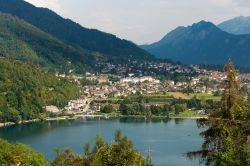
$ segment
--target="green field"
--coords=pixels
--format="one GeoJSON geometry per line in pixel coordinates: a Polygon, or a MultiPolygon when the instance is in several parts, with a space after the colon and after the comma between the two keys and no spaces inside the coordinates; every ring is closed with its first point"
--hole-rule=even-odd
{"type": "Polygon", "coordinates": [[[180,112],[180,113],[176,115],[172,112],[170,113],[170,117],[174,117],[189,118],[202,117],[206,118],[207,116],[208,115],[203,115],[196,112],[197,111],[190,111],[192,110],[188,111],[180,112]]]}

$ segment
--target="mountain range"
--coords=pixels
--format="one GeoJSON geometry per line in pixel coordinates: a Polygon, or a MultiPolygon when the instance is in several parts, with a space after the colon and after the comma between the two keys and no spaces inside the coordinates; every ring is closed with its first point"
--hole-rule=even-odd
{"type": "Polygon", "coordinates": [[[146,45],[140,46],[159,58],[167,58],[175,61],[179,61],[183,63],[192,64],[214,64],[218,65],[225,64],[228,58],[231,58],[236,65],[244,67],[249,67],[250,61],[250,35],[236,35],[225,32],[220,29],[215,25],[211,22],[201,21],[190,26],[184,27],[178,27],[174,30],[170,32],[164,37],[159,41],[150,45],[146,45]]]}
{"type": "Polygon", "coordinates": [[[46,8],[38,8],[22,0],[0,0],[0,11],[11,14],[18,17],[35,26],[45,32],[65,42],[82,48],[87,50],[99,52],[103,54],[107,54],[109,56],[121,57],[126,58],[130,57],[135,58],[147,58],[152,56],[145,51],[139,48],[133,43],[129,41],[120,39],[113,35],[98,30],[85,28],[69,19],[65,19],[58,15],[54,12],[46,8]]]}
{"type": "Polygon", "coordinates": [[[17,60],[30,61],[34,64],[45,67],[55,71],[68,71],[72,69],[78,72],[82,72],[86,70],[96,70],[95,65],[99,62],[109,61],[110,60],[125,63],[131,60],[143,61],[144,60],[153,61],[157,58],[169,59],[189,64],[211,64],[220,65],[225,63],[230,56],[236,65],[244,67],[249,67],[250,61],[250,35],[247,34],[249,29],[249,17],[239,17],[223,22],[217,26],[210,22],[202,21],[186,27],[181,26],[170,32],[159,41],[149,45],[138,46],[132,42],[119,38],[114,35],[94,29],[85,28],[69,19],[65,19],[49,9],[36,7],[29,3],[23,0],[0,0],[0,12],[8,14],[0,14],[0,56],[10,57],[17,60]]]}
{"type": "Polygon", "coordinates": [[[222,30],[229,33],[238,35],[243,34],[250,34],[250,16],[247,17],[241,16],[240,17],[236,17],[234,18],[223,22],[218,25],[217,26],[222,30]]]}

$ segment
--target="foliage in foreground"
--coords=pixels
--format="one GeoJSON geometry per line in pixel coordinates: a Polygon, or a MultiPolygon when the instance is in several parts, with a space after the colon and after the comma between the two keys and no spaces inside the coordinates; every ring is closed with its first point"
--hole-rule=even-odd
{"type": "Polygon", "coordinates": [[[84,156],[73,154],[73,152],[69,149],[67,149],[63,152],[57,149],[57,157],[51,162],[51,166],[107,166],[111,165],[130,166],[153,166],[152,161],[150,154],[147,157],[145,161],[143,157],[138,151],[134,150],[132,142],[125,136],[124,137],[119,129],[115,134],[115,139],[113,143],[109,145],[104,142],[103,138],[99,135],[97,135],[96,140],[96,144],[92,151],[89,144],[85,144],[85,154],[84,156]]]}
{"type": "Polygon", "coordinates": [[[19,143],[13,144],[11,144],[6,141],[0,139],[0,160],[1,166],[26,166],[30,165],[35,166],[41,166],[46,165],[46,161],[43,155],[42,154],[35,151],[29,147],[25,145],[19,143]]]}
{"type": "Polygon", "coordinates": [[[227,78],[225,82],[225,89],[221,101],[221,107],[218,109],[212,110],[208,121],[204,120],[200,121],[199,125],[209,125],[209,128],[201,134],[204,137],[205,141],[202,146],[202,150],[197,152],[192,152],[188,153],[188,156],[191,157],[195,155],[199,155],[207,165],[224,166],[246,166],[250,165],[250,147],[249,143],[250,131],[250,107],[243,97],[239,96],[239,91],[240,87],[237,79],[236,72],[230,60],[226,66],[227,78]]]}
{"type": "Polygon", "coordinates": [[[47,162],[42,154],[37,152],[33,150],[29,147],[23,144],[18,143],[12,144],[0,139],[0,162],[1,166],[11,166],[9,165],[18,166],[47,166],[45,165],[52,166],[108,166],[112,165],[127,166],[153,166],[153,164],[150,152],[148,154],[145,160],[141,154],[133,148],[132,142],[125,136],[124,137],[119,129],[115,133],[115,138],[113,144],[106,144],[101,136],[97,134],[96,139],[96,144],[91,151],[90,144],[86,144],[84,148],[85,150],[85,155],[74,154],[70,149],[66,149],[63,153],[60,149],[56,149],[57,156],[53,161],[47,162]]]}

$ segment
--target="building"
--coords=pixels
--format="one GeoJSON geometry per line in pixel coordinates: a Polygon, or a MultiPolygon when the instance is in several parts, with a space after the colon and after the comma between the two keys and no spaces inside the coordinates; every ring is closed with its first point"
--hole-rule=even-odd
{"type": "Polygon", "coordinates": [[[58,109],[58,107],[52,105],[50,106],[45,106],[46,113],[47,112],[57,114],[62,112],[58,109]]]}
{"type": "Polygon", "coordinates": [[[98,79],[96,79],[99,84],[106,83],[110,82],[109,81],[108,76],[102,75],[101,75],[96,78],[98,79]]]}

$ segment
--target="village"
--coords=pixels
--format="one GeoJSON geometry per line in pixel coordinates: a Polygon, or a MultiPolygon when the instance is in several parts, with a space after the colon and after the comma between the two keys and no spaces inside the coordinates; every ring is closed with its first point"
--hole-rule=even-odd
{"type": "MultiPolygon", "coordinates": [[[[72,81],[77,83],[81,88],[81,97],[78,99],[69,101],[65,107],[60,109],[55,106],[45,106],[46,111],[50,113],[59,114],[63,112],[67,114],[94,114],[101,111],[100,104],[91,102],[95,100],[102,100],[110,98],[126,97],[126,96],[134,94],[151,94],[175,92],[188,93],[207,94],[215,96],[219,96],[223,90],[223,82],[226,78],[226,73],[215,70],[210,70],[202,69],[198,66],[192,66],[174,65],[167,63],[160,63],[158,64],[141,64],[141,69],[134,70],[134,69],[130,67],[108,64],[106,64],[106,72],[109,72],[115,68],[116,74],[106,74],[103,70],[103,74],[97,74],[86,72],[84,76],[75,75],[57,74],[56,77],[66,77],[72,81]],[[178,80],[165,79],[152,72],[155,70],[171,74],[181,74],[186,79],[178,80]],[[146,65],[149,71],[143,72],[144,65],[146,65]],[[189,73],[195,73],[194,75],[190,75],[189,73]],[[149,75],[144,75],[144,74],[152,73],[149,75]],[[134,73],[130,71],[135,71],[134,73]]],[[[238,77],[246,90],[250,90],[250,74],[240,74],[238,77]]]]}

